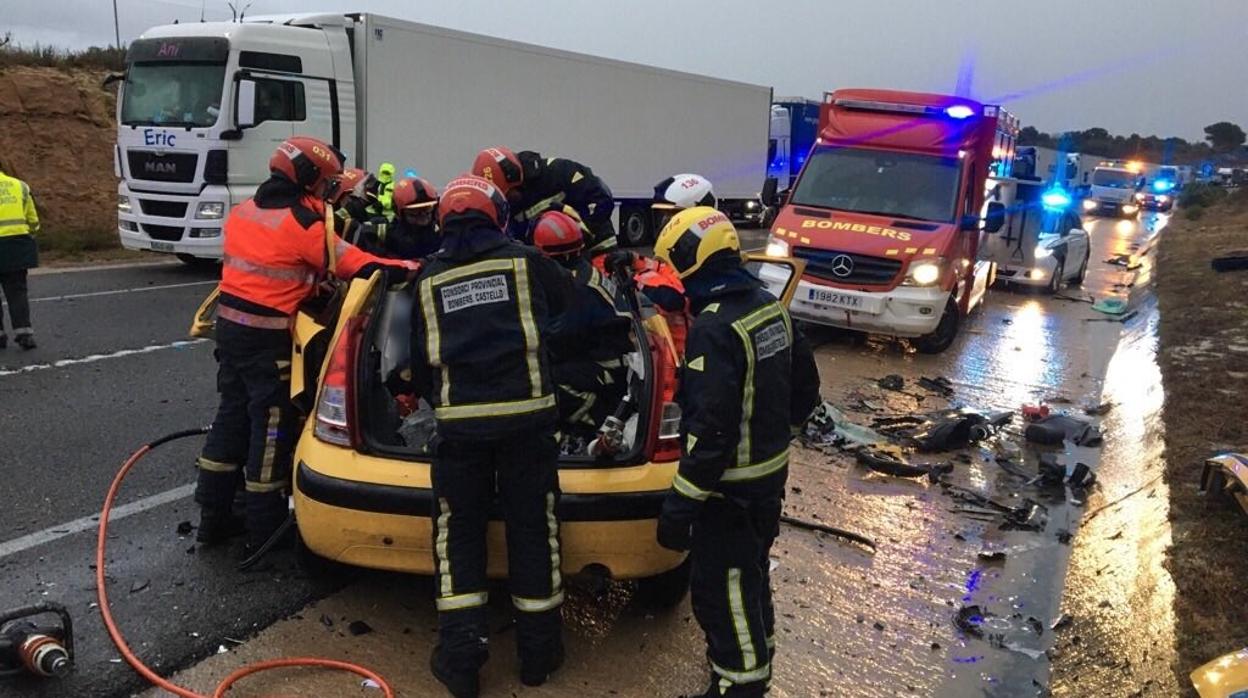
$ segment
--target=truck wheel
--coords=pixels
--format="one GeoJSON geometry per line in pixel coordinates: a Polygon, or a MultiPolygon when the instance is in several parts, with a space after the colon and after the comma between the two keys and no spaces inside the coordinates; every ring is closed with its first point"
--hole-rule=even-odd
{"type": "Polygon", "coordinates": [[[621,226],[620,237],[625,246],[642,246],[651,241],[652,234],[648,211],[638,207],[629,207],[623,215],[623,221],[621,226]]]}
{"type": "Polygon", "coordinates": [[[946,350],[957,337],[960,326],[960,313],[956,302],[951,295],[947,302],[939,323],[936,329],[931,333],[918,338],[912,342],[919,353],[930,354],[937,354],[946,350]]]}
{"type": "Polygon", "coordinates": [[[636,598],[647,608],[654,610],[669,610],[679,605],[689,591],[691,574],[691,560],[687,557],[678,567],[655,576],[639,579],[637,583],[637,591],[636,598]]]}
{"type": "Polygon", "coordinates": [[[1064,262],[1059,260],[1048,285],[1045,289],[1045,293],[1049,295],[1054,295],[1061,291],[1064,285],[1063,276],[1064,278],[1064,262]]]}

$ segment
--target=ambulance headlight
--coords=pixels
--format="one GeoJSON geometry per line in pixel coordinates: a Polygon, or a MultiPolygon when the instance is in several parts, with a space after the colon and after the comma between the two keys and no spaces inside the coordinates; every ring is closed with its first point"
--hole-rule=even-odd
{"type": "Polygon", "coordinates": [[[943,269],[943,260],[932,260],[917,260],[910,265],[905,283],[914,286],[928,286],[936,284],[940,280],[943,269]]]}
{"type": "Polygon", "coordinates": [[[1082,204],[1082,208],[1086,211],[1090,211],[1096,209],[1097,205],[1096,201],[1089,199],[1085,199],[1082,204]]]}
{"type": "Polygon", "coordinates": [[[765,255],[773,257],[788,257],[790,253],[790,245],[773,237],[769,239],[765,251],[765,255]]]}

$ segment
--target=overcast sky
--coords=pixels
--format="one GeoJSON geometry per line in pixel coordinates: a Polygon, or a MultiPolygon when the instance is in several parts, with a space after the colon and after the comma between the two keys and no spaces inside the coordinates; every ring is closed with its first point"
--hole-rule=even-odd
{"type": "MultiPolygon", "coordinates": [[[[250,14],[335,10],[369,11],[483,34],[771,86],[777,95],[820,96],[823,91],[842,87],[881,87],[947,92],[954,90],[961,66],[973,67],[972,97],[1001,100],[1025,122],[1048,132],[1102,126],[1117,134],[1176,135],[1199,141],[1204,125],[1225,119],[1248,126],[1248,91],[1242,84],[1248,64],[1248,0],[684,0],[493,0],[356,0],[253,0],[250,14]]],[[[113,43],[113,21],[110,0],[2,0],[0,30],[12,30],[16,42],[75,47],[113,43]]],[[[123,43],[156,24],[199,20],[201,0],[117,0],[123,43]]],[[[231,17],[224,0],[203,0],[208,20],[231,17]]]]}

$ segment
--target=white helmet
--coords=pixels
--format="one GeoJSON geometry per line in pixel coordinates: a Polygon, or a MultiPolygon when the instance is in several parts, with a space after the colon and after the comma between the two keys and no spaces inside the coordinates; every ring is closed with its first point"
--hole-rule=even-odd
{"type": "Polygon", "coordinates": [[[683,210],[697,206],[706,206],[715,207],[717,203],[713,191],[711,182],[701,175],[695,174],[680,174],[667,178],[655,186],[654,208],[683,210]]]}

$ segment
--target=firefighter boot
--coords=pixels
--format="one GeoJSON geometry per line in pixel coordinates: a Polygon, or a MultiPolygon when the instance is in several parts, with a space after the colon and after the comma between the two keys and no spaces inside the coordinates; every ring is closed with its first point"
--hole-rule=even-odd
{"type": "MultiPolygon", "coordinates": [[[[248,492],[246,498],[246,512],[247,534],[245,557],[249,557],[256,552],[272,537],[277,533],[290,515],[285,494],[281,492],[258,493],[248,492]]],[[[279,549],[293,542],[293,536],[283,536],[272,549],[279,549]]]]}
{"type": "Polygon", "coordinates": [[[4,334],[0,334],[0,349],[6,349],[8,345],[8,337],[4,334]]]}
{"type": "Polygon", "coordinates": [[[37,347],[33,334],[25,333],[27,334],[18,334],[15,339],[16,343],[24,350],[31,350],[37,347]]]}
{"type": "Polygon", "coordinates": [[[437,680],[444,685],[454,698],[477,698],[480,694],[480,687],[479,672],[475,670],[470,671],[454,667],[451,662],[441,650],[440,646],[435,647],[430,659],[430,665],[432,673],[437,680]]]}
{"type": "Polygon", "coordinates": [[[196,534],[196,542],[205,546],[217,545],[225,542],[244,533],[246,529],[244,521],[241,516],[233,515],[229,510],[217,510],[205,508],[201,510],[200,524],[196,534]]]}
{"type": "Polygon", "coordinates": [[[528,661],[522,661],[520,673],[522,682],[525,686],[536,687],[543,685],[551,675],[563,665],[565,657],[564,647],[560,643],[552,653],[543,661],[532,660],[528,661]]]}
{"type": "Polygon", "coordinates": [[[768,683],[760,681],[747,684],[733,684],[717,676],[713,675],[709,686],[705,692],[687,698],[762,698],[766,695],[769,688],[768,683]]]}

